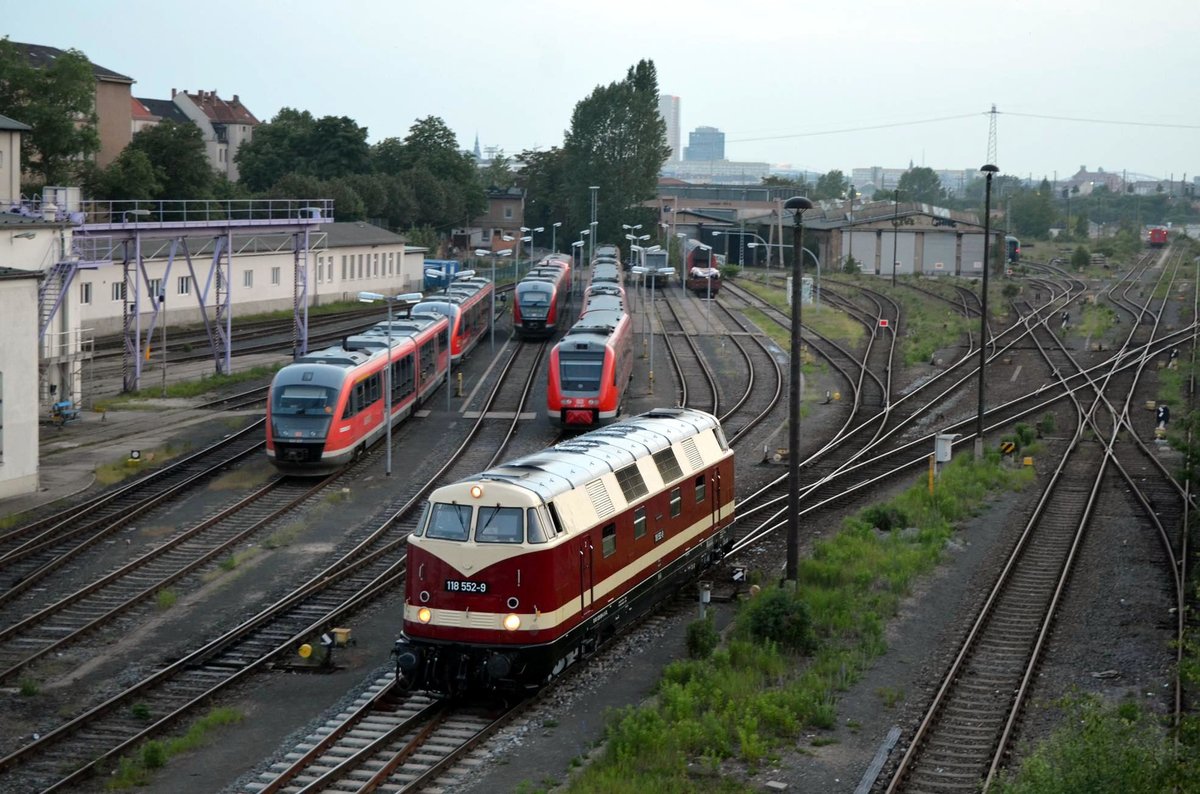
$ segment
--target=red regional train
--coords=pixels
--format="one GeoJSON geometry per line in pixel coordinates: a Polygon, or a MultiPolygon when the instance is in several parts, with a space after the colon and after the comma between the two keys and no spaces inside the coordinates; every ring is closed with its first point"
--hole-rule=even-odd
{"type": "Polygon", "coordinates": [[[412,308],[412,313],[432,313],[444,315],[450,320],[451,344],[453,363],[457,364],[478,344],[490,327],[491,298],[494,286],[489,280],[476,277],[455,281],[446,290],[428,295],[412,308]]]}
{"type": "Polygon", "coordinates": [[[445,378],[447,363],[446,344],[449,322],[444,315],[416,313],[391,323],[391,350],[388,356],[386,321],[357,336],[346,337],[343,344],[310,353],[279,370],[272,381],[267,402],[267,456],[284,473],[317,476],[333,472],[354,459],[385,433],[384,369],[391,361],[392,403],[392,423],[407,417],[445,378]]]}
{"type": "MultiPolygon", "coordinates": [[[[583,312],[561,341],[551,351],[548,369],[547,415],[553,425],[568,429],[588,429],[614,422],[619,415],[632,374],[634,354],[632,320],[626,309],[623,296],[595,294],[588,297],[583,312]]],[[[595,262],[591,268],[592,282],[589,289],[605,286],[622,289],[622,274],[619,264],[595,262]]]]}
{"type": "Polygon", "coordinates": [[[517,284],[513,304],[513,326],[519,338],[527,339],[551,337],[566,319],[566,305],[571,300],[571,275],[569,262],[552,254],[544,259],[517,284]]]}
{"type": "Polygon", "coordinates": [[[415,530],[409,536],[403,630],[393,650],[399,678],[408,687],[448,696],[492,691],[519,692],[536,689],[591,652],[616,631],[719,558],[729,541],[729,526],[734,516],[734,457],[716,417],[690,408],[656,409],[434,490],[415,530]]]}
{"type": "Polygon", "coordinates": [[[1151,248],[1160,248],[1165,247],[1168,243],[1169,230],[1165,227],[1151,227],[1148,232],[1148,243],[1151,248]]]}

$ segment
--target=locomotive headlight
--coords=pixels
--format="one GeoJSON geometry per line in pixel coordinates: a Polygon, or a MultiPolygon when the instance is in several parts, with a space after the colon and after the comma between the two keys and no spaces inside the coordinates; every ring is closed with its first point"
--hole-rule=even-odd
{"type": "Polygon", "coordinates": [[[504,628],[509,631],[515,631],[520,628],[521,621],[518,615],[511,613],[504,617],[503,622],[504,628]]]}
{"type": "Polygon", "coordinates": [[[422,623],[429,623],[432,615],[431,610],[427,607],[421,607],[417,613],[418,620],[422,623]]]}
{"type": "Polygon", "coordinates": [[[476,499],[480,499],[483,495],[483,490],[481,486],[476,484],[471,486],[470,490],[470,494],[472,498],[476,499]]]}

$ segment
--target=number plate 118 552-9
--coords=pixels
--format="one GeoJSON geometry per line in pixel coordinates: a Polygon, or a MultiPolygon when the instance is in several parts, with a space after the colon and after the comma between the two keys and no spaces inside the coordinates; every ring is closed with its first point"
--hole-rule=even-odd
{"type": "Polygon", "coordinates": [[[467,580],[447,579],[445,582],[445,591],[450,592],[472,594],[485,594],[488,589],[487,583],[467,580]]]}

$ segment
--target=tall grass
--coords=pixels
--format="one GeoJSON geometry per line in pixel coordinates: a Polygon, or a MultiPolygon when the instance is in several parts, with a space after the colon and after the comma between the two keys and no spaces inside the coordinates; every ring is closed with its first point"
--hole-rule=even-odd
{"type": "Polygon", "coordinates": [[[666,667],[653,704],[623,709],[611,716],[603,756],[571,781],[571,792],[746,791],[741,783],[722,778],[718,770],[723,762],[733,762],[753,773],[771,763],[781,747],[794,745],[806,731],[832,727],[836,722],[835,697],[855,684],[871,661],[886,651],[884,629],[915,580],[936,565],[957,523],[970,516],[987,494],[1021,487],[1033,478],[1032,470],[1005,468],[994,454],[982,463],[962,457],[944,469],[932,496],[924,483],[914,486],[887,504],[891,513],[906,516],[912,528],[880,532],[861,513],[848,519],[837,535],[817,542],[810,557],[801,562],[796,595],[806,607],[814,645],[810,654],[789,653],[773,642],[753,639],[746,620],[755,605],[742,605],[728,642],[706,659],[677,661],[666,667]]]}

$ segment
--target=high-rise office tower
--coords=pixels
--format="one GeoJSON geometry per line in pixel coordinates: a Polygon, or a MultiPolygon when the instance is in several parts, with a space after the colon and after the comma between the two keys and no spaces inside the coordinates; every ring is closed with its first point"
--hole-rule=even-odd
{"type": "Polygon", "coordinates": [[[679,161],[681,156],[680,105],[680,97],[671,95],[664,95],[660,94],[658,100],[658,109],[660,114],[666,122],[667,132],[667,141],[671,148],[671,161],[679,161]]]}

